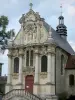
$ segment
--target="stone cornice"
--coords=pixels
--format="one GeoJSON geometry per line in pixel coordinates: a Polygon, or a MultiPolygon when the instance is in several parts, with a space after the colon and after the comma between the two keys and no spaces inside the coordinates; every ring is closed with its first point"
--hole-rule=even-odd
{"type": "MultiPolygon", "coordinates": [[[[40,46],[51,46],[49,43],[30,43],[32,44],[28,44],[24,45],[25,44],[18,45],[8,46],[7,49],[19,49],[19,48],[23,49],[24,48],[34,46],[32,47],[37,46],[37,47],[40,46]]],[[[54,46],[52,44],[52,47],[56,47],[54,46]]]]}

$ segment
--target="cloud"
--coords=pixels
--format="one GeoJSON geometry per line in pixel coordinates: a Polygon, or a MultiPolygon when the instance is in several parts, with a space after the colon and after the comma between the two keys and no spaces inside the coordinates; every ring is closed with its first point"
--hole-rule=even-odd
{"type": "Polygon", "coordinates": [[[75,7],[71,5],[69,5],[67,11],[69,16],[73,17],[74,15],[75,17],[75,7]]]}

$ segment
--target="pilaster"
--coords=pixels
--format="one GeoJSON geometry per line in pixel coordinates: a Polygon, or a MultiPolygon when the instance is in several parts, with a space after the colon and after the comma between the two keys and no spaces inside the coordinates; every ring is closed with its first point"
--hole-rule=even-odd
{"type": "Polygon", "coordinates": [[[19,89],[22,89],[23,81],[23,49],[20,49],[19,52],[19,73],[18,84],[15,86],[19,89]]]}
{"type": "Polygon", "coordinates": [[[34,94],[38,95],[39,89],[39,50],[40,49],[36,48],[35,53],[35,70],[34,83],[34,91],[33,89],[34,94]]]}
{"type": "Polygon", "coordinates": [[[6,90],[5,91],[6,93],[12,90],[12,55],[10,54],[8,54],[8,75],[7,79],[6,90]]]}
{"type": "Polygon", "coordinates": [[[47,86],[49,94],[52,95],[52,94],[55,95],[55,48],[49,46],[47,50],[47,58],[48,56],[47,69],[48,69],[47,72],[47,86]]]}

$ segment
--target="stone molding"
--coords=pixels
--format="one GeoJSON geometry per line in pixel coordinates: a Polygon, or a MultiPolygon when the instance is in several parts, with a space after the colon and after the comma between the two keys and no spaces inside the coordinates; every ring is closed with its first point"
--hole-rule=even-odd
{"type": "Polygon", "coordinates": [[[23,76],[32,75],[34,76],[34,72],[23,72],[23,76]]]}
{"type": "Polygon", "coordinates": [[[41,72],[40,74],[40,78],[44,79],[47,78],[47,72],[41,72]]]}
{"type": "Polygon", "coordinates": [[[32,72],[32,74],[35,70],[35,68],[30,66],[30,68],[28,65],[27,67],[23,67],[23,72],[30,72],[28,73],[32,72]]]}
{"type": "Polygon", "coordinates": [[[15,79],[18,79],[19,73],[13,73],[12,77],[15,79]]]}

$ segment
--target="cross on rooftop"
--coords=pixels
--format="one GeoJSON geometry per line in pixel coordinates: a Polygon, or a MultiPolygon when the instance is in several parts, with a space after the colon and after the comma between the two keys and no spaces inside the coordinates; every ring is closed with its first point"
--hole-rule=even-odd
{"type": "Polygon", "coordinates": [[[30,5],[29,3],[30,9],[32,9],[33,3],[32,5],[32,0],[30,0],[30,5]]]}

